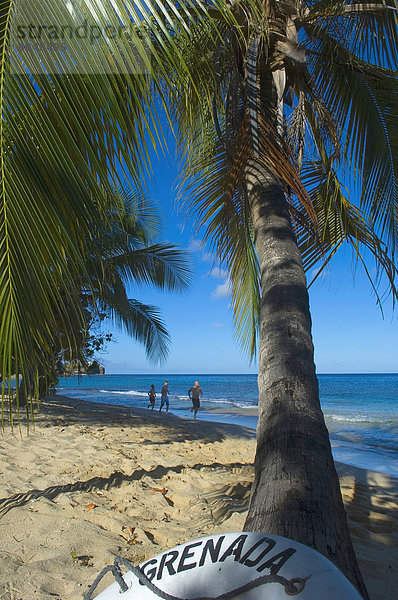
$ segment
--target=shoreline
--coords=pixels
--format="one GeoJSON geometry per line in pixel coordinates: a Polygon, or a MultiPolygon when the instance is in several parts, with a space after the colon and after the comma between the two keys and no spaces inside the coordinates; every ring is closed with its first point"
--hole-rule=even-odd
{"type": "MultiPolygon", "coordinates": [[[[95,403],[58,395],[42,401],[34,430],[27,436],[22,422],[22,434],[6,430],[0,437],[0,448],[4,458],[0,471],[0,557],[3,577],[0,583],[0,596],[6,600],[80,600],[101,569],[112,562],[114,554],[124,556],[136,564],[178,544],[214,533],[242,531],[250,492],[255,446],[255,431],[242,426],[201,420],[193,421],[162,414],[156,419],[145,409],[95,403]]],[[[337,463],[341,487],[356,551],[372,600],[391,600],[398,585],[398,480],[393,477],[337,463]]],[[[111,583],[111,577],[104,579],[104,588],[111,583]]]]}
{"type": "MultiPolygon", "coordinates": [[[[350,435],[340,434],[340,423],[329,419],[324,408],[325,418],[329,433],[333,456],[335,461],[393,476],[398,478],[398,452],[381,446],[376,448],[360,442],[355,433],[350,435]]],[[[205,399],[201,403],[201,407],[198,413],[198,421],[232,424],[249,428],[256,432],[258,414],[258,406],[242,407],[225,407],[221,404],[217,406],[211,406],[212,400],[205,399]]],[[[122,403],[109,402],[109,398],[100,399],[86,398],[82,397],[81,400],[91,403],[112,406],[121,406],[125,408],[136,408],[146,411],[147,401],[139,398],[140,407],[136,399],[134,403],[126,402],[122,403]]],[[[188,407],[175,406],[174,401],[175,399],[172,394],[169,413],[184,420],[190,420],[193,416],[188,407]]],[[[145,396],[144,392],[134,392],[133,399],[140,395],[145,396]]],[[[117,392],[116,402],[122,397],[123,392],[117,392]]],[[[153,417],[155,419],[159,405],[157,401],[153,417]]],[[[61,388],[61,394],[68,393],[67,388],[61,388]]],[[[99,390],[106,394],[107,390],[99,390]]]]}

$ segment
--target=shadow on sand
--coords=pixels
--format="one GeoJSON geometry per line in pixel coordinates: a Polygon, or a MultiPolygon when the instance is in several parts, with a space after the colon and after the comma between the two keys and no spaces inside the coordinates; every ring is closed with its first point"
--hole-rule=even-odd
{"type": "Polygon", "coordinates": [[[89,492],[101,490],[108,490],[114,487],[119,487],[124,483],[140,480],[145,476],[154,479],[160,479],[171,472],[176,473],[180,473],[188,468],[198,470],[205,468],[208,469],[217,469],[221,468],[240,469],[248,466],[242,463],[232,463],[227,465],[220,463],[199,463],[194,465],[179,465],[171,467],[167,467],[159,465],[151,470],[141,469],[134,470],[129,476],[121,471],[115,471],[107,477],[94,477],[84,481],[78,481],[68,484],[51,486],[43,490],[35,489],[22,493],[15,494],[7,498],[0,499],[0,518],[14,508],[23,506],[32,501],[42,498],[53,500],[58,496],[65,493],[76,492],[89,492]]]}
{"type": "MultiPolygon", "coordinates": [[[[40,412],[36,414],[31,429],[39,422],[41,427],[67,427],[72,425],[105,427],[114,426],[130,429],[139,433],[140,437],[145,437],[146,426],[158,426],[159,434],[154,441],[148,436],[141,442],[147,444],[166,444],[171,442],[198,441],[209,443],[226,440],[226,438],[253,439],[256,434],[254,430],[244,426],[226,423],[220,423],[199,419],[195,421],[181,418],[171,414],[166,415],[157,411],[152,412],[143,408],[112,405],[90,402],[64,396],[55,395],[47,397],[40,402],[40,412]],[[40,419],[42,414],[45,419],[40,419]]],[[[22,414],[20,423],[22,435],[26,430],[26,416],[22,414]]],[[[4,428],[8,426],[7,421],[4,428]]]]}

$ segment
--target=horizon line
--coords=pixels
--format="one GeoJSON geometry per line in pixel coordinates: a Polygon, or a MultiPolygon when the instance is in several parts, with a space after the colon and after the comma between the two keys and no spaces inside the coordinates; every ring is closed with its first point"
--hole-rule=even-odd
{"type": "MultiPolygon", "coordinates": [[[[162,376],[179,375],[183,376],[188,375],[202,376],[211,375],[222,375],[235,376],[250,375],[257,376],[256,373],[217,372],[208,373],[204,372],[200,373],[195,372],[172,372],[156,373],[146,372],[134,373],[130,372],[116,373],[105,373],[105,375],[124,375],[155,376],[162,376]]],[[[319,375],[398,375],[398,371],[357,371],[355,372],[324,372],[316,373],[317,377],[319,375]]],[[[87,375],[86,373],[82,373],[79,375],[87,375]]],[[[60,376],[64,378],[64,375],[60,376]]],[[[71,375],[67,375],[68,378],[71,375]]],[[[92,374],[87,376],[93,376],[92,374]]]]}

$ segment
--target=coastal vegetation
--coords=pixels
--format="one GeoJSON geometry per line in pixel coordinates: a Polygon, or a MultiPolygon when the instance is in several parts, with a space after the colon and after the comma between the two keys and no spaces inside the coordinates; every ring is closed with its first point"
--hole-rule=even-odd
{"type": "MultiPolygon", "coordinates": [[[[35,53],[27,53],[27,66],[14,72],[18,56],[8,37],[13,1],[0,4],[1,115],[0,259],[2,263],[0,341],[3,379],[14,373],[37,373],[53,342],[53,333],[61,320],[67,332],[71,318],[85,326],[79,305],[70,301],[81,291],[82,272],[94,298],[97,283],[102,294],[107,264],[102,251],[103,233],[110,230],[123,206],[111,194],[124,170],[138,186],[149,170],[147,144],[161,145],[162,135],[154,104],[155,93],[175,126],[183,169],[181,190],[222,264],[229,269],[236,328],[244,347],[259,360],[259,420],[254,484],[245,528],[288,536],[323,552],[368,597],[356,563],[320,403],[314,362],[306,271],[319,273],[344,243],[352,244],[357,261],[363,263],[376,293],[379,275],[393,299],[397,299],[395,258],[397,238],[397,17],[395,2],[379,0],[366,4],[337,0],[301,1],[255,0],[176,3],[166,0],[141,13],[127,34],[101,44],[89,38],[66,40],[72,54],[82,61],[81,75],[72,73],[62,54],[57,57],[63,66],[54,69],[52,54],[43,56],[47,71],[41,74],[35,53]],[[376,278],[369,267],[368,256],[376,258],[376,278]],[[148,72],[138,70],[137,51],[148,72]]],[[[137,15],[130,3],[103,0],[96,18],[105,30],[118,7],[118,22],[130,25],[137,15]]],[[[49,23],[76,18],[61,2],[40,3],[49,23]]],[[[81,2],[78,9],[87,15],[89,3],[81,2]]],[[[68,334],[68,345],[74,347],[74,335],[68,334]]],[[[22,29],[24,45],[29,29],[22,29]]]]}
{"type": "MultiPolygon", "coordinates": [[[[181,291],[189,284],[189,264],[184,251],[172,245],[159,242],[161,224],[158,215],[144,196],[124,187],[114,193],[118,196],[117,211],[93,244],[92,238],[87,238],[84,250],[85,263],[79,279],[75,276],[74,282],[78,291],[65,299],[70,305],[70,316],[77,307],[81,311],[83,322],[70,319],[66,330],[57,306],[52,307],[54,314],[58,316],[58,329],[54,331],[49,353],[39,364],[39,397],[43,396],[48,388],[55,385],[59,361],[65,362],[81,373],[89,371],[90,362],[111,340],[112,334],[107,333],[104,322],[113,324],[144,346],[148,359],[158,363],[166,359],[170,339],[165,325],[157,308],[129,297],[126,287],[136,290],[143,284],[162,290],[181,291]],[[98,264],[102,270],[100,278],[98,272],[98,264]],[[73,334],[73,345],[69,342],[73,334]]],[[[25,377],[19,387],[18,403],[21,404],[21,396],[34,396],[34,379],[25,377]]]]}

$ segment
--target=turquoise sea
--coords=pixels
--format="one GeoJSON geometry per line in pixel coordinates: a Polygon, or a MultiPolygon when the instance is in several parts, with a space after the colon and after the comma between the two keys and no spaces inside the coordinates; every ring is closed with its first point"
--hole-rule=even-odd
{"type": "MultiPolygon", "coordinates": [[[[329,431],[335,460],[370,470],[387,473],[398,476],[398,374],[336,374],[330,375],[318,375],[321,403],[329,431]]],[[[255,429],[257,422],[257,404],[258,392],[256,375],[131,375],[88,376],[60,378],[58,393],[90,401],[146,408],[150,385],[154,383],[157,393],[156,406],[159,406],[159,393],[165,378],[169,380],[170,400],[170,412],[183,418],[191,418],[190,403],[187,392],[197,378],[204,392],[198,419],[240,424],[255,429]]],[[[153,419],[159,418],[158,413],[153,412],[153,419]]]]}

